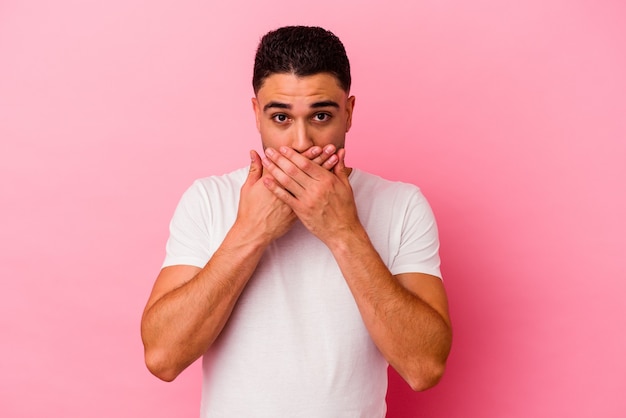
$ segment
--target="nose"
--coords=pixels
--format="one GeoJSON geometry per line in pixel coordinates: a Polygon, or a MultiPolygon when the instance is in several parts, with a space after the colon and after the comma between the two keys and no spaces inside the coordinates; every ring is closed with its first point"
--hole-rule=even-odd
{"type": "Polygon", "coordinates": [[[300,120],[296,122],[293,126],[292,136],[292,148],[301,153],[305,151],[314,145],[313,141],[310,135],[310,132],[305,121],[300,120]]]}

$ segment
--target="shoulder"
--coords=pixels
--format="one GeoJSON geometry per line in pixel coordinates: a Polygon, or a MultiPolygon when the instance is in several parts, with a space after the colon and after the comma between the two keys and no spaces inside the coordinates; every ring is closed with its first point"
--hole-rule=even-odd
{"type": "Polygon", "coordinates": [[[196,179],[188,189],[196,192],[201,192],[208,193],[214,191],[224,191],[232,189],[236,189],[238,191],[245,181],[248,171],[248,167],[243,167],[225,174],[209,176],[207,177],[196,179]]]}
{"type": "Polygon", "coordinates": [[[425,201],[423,194],[418,186],[407,182],[389,180],[374,174],[354,168],[350,176],[350,181],[354,191],[355,195],[368,196],[373,199],[377,199],[381,198],[404,201],[412,200],[419,201],[425,201]]]}
{"type": "Polygon", "coordinates": [[[384,223],[382,219],[388,219],[390,223],[398,224],[429,225],[434,224],[434,214],[428,201],[418,186],[406,182],[389,180],[373,174],[354,169],[350,179],[360,216],[364,220],[378,224],[384,223]]]}
{"type": "Polygon", "coordinates": [[[212,176],[196,179],[186,190],[182,195],[177,206],[175,214],[175,218],[185,217],[200,218],[209,218],[212,213],[218,213],[221,211],[227,211],[238,204],[240,189],[247,175],[247,168],[242,168],[225,174],[212,176]]]}
{"type": "Polygon", "coordinates": [[[226,199],[232,197],[237,199],[241,187],[245,181],[248,171],[246,167],[221,175],[215,175],[196,179],[187,189],[183,194],[181,201],[184,202],[208,202],[215,199],[226,199]]]}

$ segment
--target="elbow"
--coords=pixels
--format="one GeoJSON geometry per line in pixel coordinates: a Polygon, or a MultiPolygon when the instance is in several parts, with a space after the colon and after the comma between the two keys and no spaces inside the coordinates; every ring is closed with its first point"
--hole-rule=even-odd
{"type": "Polygon", "coordinates": [[[439,383],[445,373],[447,360],[451,350],[452,342],[452,334],[450,328],[444,335],[436,346],[437,348],[428,355],[421,358],[413,363],[416,367],[409,371],[405,379],[413,391],[424,391],[433,387],[439,383]]]}
{"type": "Polygon", "coordinates": [[[428,356],[422,358],[413,362],[414,368],[406,369],[407,373],[404,377],[407,382],[413,391],[424,391],[433,387],[439,383],[445,373],[447,360],[451,346],[451,339],[448,339],[444,349],[428,356]]]}
{"type": "Polygon", "coordinates": [[[150,372],[152,374],[161,380],[167,382],[173,382],[182,371],[173,366],[168,361],[168,356],[153,350],[145,350],[145,362],[146,366],[150,372]]]}
{"type": "Polygon", "coordinates": [[[438,384],[445,372],[445,362],[438,362],[422,368],[419,372],[409,376],[405,379],[413,391],[420,392],[431,388],[438,384]]]}
{"type": "Polygon", "coordinates": [[[167,382],[173,382],[179,374],[184,370],[184,367],[179,367],[176,362],[176,358],[173,354],[172,350],[159,344],[158,341],[147,337],[142,324],[142,340],[144,348],[144,358],[145,364],[150,373],[161,380],[167,382]]]}

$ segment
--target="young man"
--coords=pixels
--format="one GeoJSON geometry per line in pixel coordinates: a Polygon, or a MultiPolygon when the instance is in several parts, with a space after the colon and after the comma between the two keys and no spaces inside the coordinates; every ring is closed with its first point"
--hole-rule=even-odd
{"type": "Polygon", "coordinates": [[[350,67],[343,45],[331,32],[315,27],[283,27],[264,36],[256,53],[253,80],[255,95],[252,102],[265,154],[263,158],[252,150],[250,167],[224,175],[197,180],[183,196],[171,223],[165,263],[157,279],[142,318],[142,332],[147,366],[157,377],[170,382],[189,365],[203,355],[202,417],[383,417],[386,411],[387,367],[390,363],[416,391],[435,385],[443,373],[452,338],[445,291],[440,278],[437,229],[427,202],[416,186],[391,182],[344,165],[344,141],[351,124],[356,99],[350,95],[350,67]]]}

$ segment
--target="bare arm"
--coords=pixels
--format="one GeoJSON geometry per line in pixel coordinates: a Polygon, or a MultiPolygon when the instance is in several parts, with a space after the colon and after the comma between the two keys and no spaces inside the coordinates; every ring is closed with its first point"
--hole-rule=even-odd
{"type": "Polygon", "coordinates": [[[266,245],[260,237],[251,237],[246,241],[238,239],[242,234],[234,227],[219,248],[204,268],[200,269],[190,266],[175,266],[164,268],[159,275],[142,320],[142,337],[144,342],[146,363],[151,372],[163,380],[170,381],[203,354],[218,336],[230,315],[238,298],[255,268],[266,245]]]}
{"type": "Polygon", "coordinates": [[[433,386],[438,382],[443,374],[451,343],[451,330],[445,291],[440,278],[420,273],[410,273],[392,276],[367,237],[367,233],[363,230],[350,236],[338,237],[329,245],[356,301],[365,324],[372,338],[383,355],[414,390],[424,390],[433,386]]]}
{"type": "MultiPolygon", "coordinates": [[[[141,325],[141,333],[145,351],[145,361],[150,371],[162,380],[171,381],[206,351],[215,340],[225,325],[241,293],[255,269],[267,245],[287,231],[296,219],[293,211],[265,188],[260,180],[263,174],[260,157],[252,151],[250,171],[241,191],[241,197],[236,220],[221,245],[202,269],[194,266],[180,265],[163,268],[157,278],[143,314],[141,325]]],[[[302,155],[326,169],[331,168],[338,161],[333,148],[325,148],[323,153],[319,147],[313,147],[302,155]]]]}
{"type": "Polygon", "coordinates": [[[353,195],[348,179],[349,170],[343,165],[344,150],[339,151],[340,160],[331,173],[318,170],[310,163],[298,157],[292,150],[283,147],[279,150],[266,149],[267,158],[262,161],[273,177],[265,179],[264,183],[275,195],[292,208],[304,225],[329,247],[335,258],[351,290],[369,333],[383,355],[414,390],[424,390],[436,384],[444,370],[451,343],[451,328],[448,314],[446,294],[440,279],[426,274],[414,273],[393,276],[380,258],[358,218],[353,195]]]}

